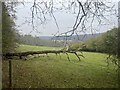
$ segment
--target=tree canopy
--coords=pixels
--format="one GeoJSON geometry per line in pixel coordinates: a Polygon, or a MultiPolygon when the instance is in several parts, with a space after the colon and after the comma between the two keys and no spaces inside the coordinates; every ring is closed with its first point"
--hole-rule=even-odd
{"type": "Polygon", "coordinates": [[[15,47],[15,31],[16,33],[15,28],[15,24],[13,20],[14,19],[10,17],[8,10],[5,4],[3,2],[2,4],[2,49],[3,53],[9,52],[13,52],[15,47]]]}

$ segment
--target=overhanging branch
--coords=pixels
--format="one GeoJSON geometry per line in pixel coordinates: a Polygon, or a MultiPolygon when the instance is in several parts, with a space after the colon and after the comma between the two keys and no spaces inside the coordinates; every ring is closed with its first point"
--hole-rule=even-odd
{"type": "MultiPolygon", "coordinates": [[[[56,54],[65,53],[66,54],[69,61],[70,61],[70,59],[68,53],[74,53],[77,57],[79,60],[80,62],[80,57],[78,56],[81,56],[76,53],[78,51],[70,51],[56,50],[47,50],[45,51],[33,51],[23,52],[13,53],[9,53],[3,54],[3,57],[10,59],[9,58],[13,59],[12,58],[12,57],[16,56],[20,58],[21,60],[23,56],[24,57],[25,57],[29,55],[42,54],[46,54],[47,56],[48,53],[52,53],[56,54]]],[[[82,57],[84,56],[82,55],[81,55],[82,57]]]]}

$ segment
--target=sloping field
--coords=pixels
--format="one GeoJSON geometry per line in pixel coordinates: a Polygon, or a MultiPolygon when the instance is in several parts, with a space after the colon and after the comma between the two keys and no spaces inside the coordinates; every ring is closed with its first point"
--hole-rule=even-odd
{"type": "MultiPolygon", "coordinates": [[[[106,58],[107,55],[99,53],[83,52],[84,58],[81,57],[81,61],[78,61],[77,57],[73,54],[69,54],[71,62],[70,60],[70,63],[67,59],[67,58],[66,54],[62,54],[58,55],[54,54],[48,54],[48,56],[44,55],[40,55],[39,57],[35,57],[25,61],[26,60],[13,60],[12,63],[12,87],[17,88],[113,88],[118,87],[118,77],[117,79],[118,75],[116,69],[117,68],[114,64],[110,63],[109,64],[107,67],[106,58]]],[[[45,47],[39,47],[26,45],[22,45],[16,49],[18,50],[16,51],[25,51],[48,50],[52,50],[57,49],[59,48],[45,47]]],[[[3,61],[3,88],[8,87],[9,83],[8,72],[8,61],[3,61]]]]}

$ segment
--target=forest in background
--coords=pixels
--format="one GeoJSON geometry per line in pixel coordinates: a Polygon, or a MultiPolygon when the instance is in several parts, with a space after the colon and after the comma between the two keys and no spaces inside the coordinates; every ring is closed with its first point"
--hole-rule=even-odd
{"type": "MultiPolygon", "coordinates": [[[[68,47],[68,51],[88,51],[90,52],[83,52],[85,57],[86,58],[81,58],[81,62],[78,62],[74,55],[73,54],[69,54],[70,58],[70,62],[66,60],[68,57],[66,59],[66,54],[64,53],[61,54],[62,59],[57,56],[57,54],[50,54],[50,56],[40,55],[41,56],[35,58],[33,54],[33,58],[29,60],[23,61],[21,60],[23,59],[10,59],[11,63],[12,61],[12,66],[11,70],[13,70],[12,75],[15,77],[12,77],[12,82],[11,86],[14,87],[23,87],[23,88],[27,87],[31,88],[32,87],[72,87],[85,88],[89,88],[94,87],[92,88],[99,87],[117,87],[118,83],[117,82],[117,72],[115,71],[115,67],[113,63],[109,66],[107,67],[106,63],[104,59],[105,59],[106,54],[102,54],[102,53],[106,53],[112,55],[117,56],[118,46],[119,39],[118,38],[118,31],[120,31],[116,28],[113,29],[103,34],[102,35],[95,38],[92,38],[83,42],[71,42],[71,43],[68,47]],[[103,52],[101,53],[90,53],[92,52],[103,52]]],[[[31,35],[27,35],[23,36],[16,32],[14,20],[9,14],[8,10],[4,3],[2,3],[3,10],[2,15],[2,24],[3,22],[2,29],[2,47],[3,53],[8,53],[17,52],[14,50],[18,49],[19,53],[20,52],[25,50],[26,52],[31,50],[48,50],[48,47],[36,47],[37,46],[54,46],[57,44],[54,44],[50,41],[48,41],[42,40],[37,37],[32,37],[31,35]],[[21,44],[28,44],[28,46],[27,45],[18,45],[21,44]],[[34,46],[29,46],[30,45],[35,45],[35,47],[34,46]]],[[[9,69],[10,62],[9,64],[8,60],[3,60],[3,86],[5,87],[9,87],[9,82],[8,82],[10,79],[8,75],[9,74],[10,67],[9,69]]],[[[58,42],[57,41],[58,45],[64,45],[60,43],[58,42]]],[[[66,49],[66,47],[62,49],[66,49]]],[[[77,53],[81,54],[81,52],[77,53]]],[[[32,57],[31,55],[30,58],[32,57]]]]}
{"type": "MultiPolygon", "coordinates": [[[[21,35],[20,36],[18,32],[16,32],[15,27],[14,18],[13,18],[9,15],[8,8],[7,9],[4,3],[2,3],[3,10],[2,15],[2,19],[3,17],[2,21],[3,25],[2,23],[2,44],[3,48],[2,46],[3,53],[9,52],[13,52],[15,47],[16,47],[17,43],[24,44],[40,46],[53,46],[57,47],[64,46],[64,42],[60,42],[57,40],[54,42],[53,42],[49,40],[43,40],[38,37],[34,37],[30,35],[24,35],[26,36],[21,35]]],[[[72,44],[69,44],[69,48],[74,49],[79,50],[79,49],[83,51],[95,51],[100,52],[107,53],[115,55],[117,55],[118,43],[119,42],[118,37],[118,31],[120,31],[116,28],[115,28],[111,30],[106,32],[106,33],[101,34],[95,37],[91,38],[90,39],[83,42],[75,42],[74,40],[73,45],[71,41],[70,43],[72,44]]]]}
{"type": "MultiPolygon", "coordinates": [[[[60,39],[62,40],[57,40],[53,39],[49,40],[47,40],[51,38],[50,36],[46,41],[43,37],[42,39],[39,37],[34,37],[31,35],[17,35],[17,43],[22,44],[31,45],[38,46],[42,46],[57,47],[63,47],[64,43],[64,42],[68,42],[69,44],[69,50],[85,51],[98,52],[104,53],[108,53],[112,55],[112,54],[117,55],[117,51],[118,39],[117,34],[118,30],[117,28],[113,28],[113,29],[101,34],[98,34],[97,36],[97,33],[95,37],[94,33],[92,37],[92,34],[90,35],[85,36],[89,38],[85,38],[87,39],[83,41],[79,41],[79,42],[75,40],[75,41],[73,40],[69,41],[70,39],[67,41],[60,39]]],[[[64,48],[66,48],[65,46],[64,48]]]]}

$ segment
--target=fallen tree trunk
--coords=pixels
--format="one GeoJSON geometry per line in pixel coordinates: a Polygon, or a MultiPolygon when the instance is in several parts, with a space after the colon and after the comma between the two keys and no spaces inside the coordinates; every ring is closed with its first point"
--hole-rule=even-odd
{"type": "MultiPolygon", "coordinates": [[[[66,53],[68,60],[70,61],[69,57],[67,53],[74,53],[77,57],[79,60],[80,62],[80,57],[79,56],[76,52],[77,51],[70,51],[56,50],[47,50],[43,51],[33,51],[23,52],[9,53],[3,54],[3,57],[8,58],[13,58],[11,57],[18,56],[21,60],[23,56],[25,57],[29,55],[40,54],[44,54],[53,53],[58,54],[62,53],[66,53]]],[[[84,57],[85,56],[81,55],[80,56],[84,57]]]]}
{"type": "Polygon", "coordinates": [[[42,54],[55,53],[60,53],[64,52],[60,50],[58,51],[54,51],[56,50],[52,51],[32,51],[24,52],[12,53],[7,53],[2,55],[6,57],[13,56],[24,56],[36,54],[42,54]]]}

